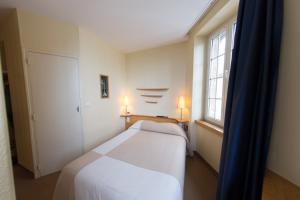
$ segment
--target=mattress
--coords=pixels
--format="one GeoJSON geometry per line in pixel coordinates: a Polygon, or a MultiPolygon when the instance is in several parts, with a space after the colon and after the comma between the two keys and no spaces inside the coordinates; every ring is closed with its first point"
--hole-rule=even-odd
{"type": "Polygon", "coordinates": [[[147,121],[139,121],[127,130],[112,139],[89,152],[64,167],[59,177],[54,194],[53,200],[129,200],[133,199],[138,200],[183,200],[183,193],[186,149],[188,142],[187,138],[184,132],[178,125],[169,123],[159,123],[147,121]]]}

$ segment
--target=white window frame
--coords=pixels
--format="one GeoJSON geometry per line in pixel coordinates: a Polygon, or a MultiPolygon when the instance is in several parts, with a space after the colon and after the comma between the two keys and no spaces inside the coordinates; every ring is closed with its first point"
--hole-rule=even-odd
{"type": "Polygon", "coordinates": [[[233,44],[232,40],[235,39],[232,37],[233,27],[234,23],[236,23],[236,19],[232,19],[223,25],[209,35],[207,43],[207,52],[206,50],[207,55],[207,59],[206,66],[207,66],[205,76],[206,74],[205,80],[206,88],[204,106],[204,120],[210,123],[223,127],[224,125],[224,119],[226,103],[227,93],[227,89],[229,76],[230,66],[231,65],[232,47],[231,45],[233,44]],[[222,108],[221,115],[221,120],[217,120],[213,118],[211,118],[208,114],[208,105],[209,83],[209,78],[210,64],[211,42],[216,36],[220,35],[220,34],[225,31],[226,39],[225,48],[224,69],[223,82],[222,99],[221,110],[222,108]]]}

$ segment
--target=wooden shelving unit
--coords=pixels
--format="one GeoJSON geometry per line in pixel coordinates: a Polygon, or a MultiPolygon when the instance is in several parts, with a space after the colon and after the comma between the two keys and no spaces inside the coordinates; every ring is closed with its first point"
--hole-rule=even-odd
{"type": "Polygon", "coordinates": [[[170,89],[168,88],[136,88],[136,90],[149,91],[166,91],[170,89]]]}
{"type": "Polygon", "coordinates": [[[161,98],[164,96],[162,95],[151,95],[143,94],[140,96],[144,97],[155,98],[161,98]]]}
{"type": "Polygon", "coordinates": [[[152,104],[156,104],[159,102],[153,99],[155,99],[159,100],[158,99],[163,97],[163,94],[162,93],[167,91],[170,89],[168,88],[136,88],[136,90],[143,91],[144,91],[144,94],[141,94],[140,96],[145,98],[145,103],[152,104]],[[150,99],[147,99],[148,98],[150,99]]]}
{"type": "Polygon", "coordinates": [[[157,104],[159,102],[153,101],[145,101],[145,103],[152,104],[157,104]]]}

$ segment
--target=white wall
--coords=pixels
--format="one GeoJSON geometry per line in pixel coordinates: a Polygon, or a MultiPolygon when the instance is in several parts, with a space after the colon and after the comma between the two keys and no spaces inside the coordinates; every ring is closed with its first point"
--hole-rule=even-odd
{"type": "Polygon", "coordinates": [[[203,158],[218,172],[219,171],[220,159],[222,147],[223,137],[219,134],[217,134],[205,128],[196,125],[196,133],[197,131],[196,138],[196,143],[197,143],[196,147],[196,151],[200,153],[203,158]]]}
{"type": "Polygon", "coordinates": [[[147,50],[140,51],[126,55],[126,62],[128,94],[130,103],[128,110],[132,113],[136,114],[155,115],[161,115],[180,118],[179,108],[177,110],[178,97],[181,95],[185,95],[186,80],[187,54],[187,41],[175,44],[161,47],[147,50]],[[144,102],[146,98],[139,96],[142,94],[162,94],[163,98],[153,99],[158,101],[158,104],[148,104],[144,102]],[[153,92],[137,91],[136,88],[169,88],[169,90],[165,92],[153,92]]]}
{"type": "Polygon", "coordinates": [[[296,0],[284,0],[284,25],[282,42],[281,59],[280,64],[278,88],[277,92],[276,105],[273,130],[268,165],[270,169],[291,181],[299,186],[300,186],[300,133],[299,129],[300,111],[300,94],[299,89],[300,81],[299,77],[300,73],[300,59],[299,57],[300,41],[299,37],[300,33],[300,26],[294,23],[300,18],[299,8],[300,6],[300,2],[296,0]]]}
{"type": "Polygon", "coordinates": [[[15,195],[12,170],[11,156],[9,146],[9,139],[6,115],[5,104],[3,86],[2,74],[1,59],[0,62],[0,199],[7,200],[13,200],[15,199],[15,195]]]}
{"type": "Polygon", "coordinates": [[[55,19],[38,15],[22,10],[17,10],[19,22],[22,49],[25,56],[28,51],[32,51],[72,57],[78,59],[78,63],[80,68],[80,81],[84,142],[84,148],[86,151],[96,146],[120,132],[124,126],[124,120],[120,118],[121,108],[121,97],[124,92],[126,75],[125,70],[125,55],[106,44],[95,34],[83,28],[55,19]],[[100,99],[100,89],[99,74],[109,75],[110,99],[100,99]]]}
{"type": "Polygon", "coordinates": [[[79,28],[80,50],[80,66],[81,88],[82,107],[84,132],[85,148],[86,151],[112,137],[123,130],[124,126],[124,119],[120,118],[121,110],[122,97],[124,94],[126,77],[125,64],[125,56],[119,51],[114,49],[102,41],[95,33],[91,32],[83,28],[79,28]],[[108,99],[100,99],[99,78],[100,74],[109,76],[110,95],[108,99]]]}
{"type": "Polygon", "coordinates": [[[64,56],[68,56],[77,58],[79,55],[79,44],[78,27],[69,23],[64,22],[35,14],[33,13],[18,9],[17,11],[18,15],[21,38],[23,50],[27,51],[31,50],[46,53],[50,53],[59,55],[64,56]]]}
{"type": "Polygon", "coordinates": [[[124,123],[120,117],[121,110],[121,105],[120,101],[125,83],[125,58],[123,54],[101,41],[97,35],[87,30],[68,23],[42,16],[37,15],[23,10],[18,10],[18,14],[20,26],[22,45],[25,55],[27,51],[35,51],[77,58],[80,68],[80,74],[81,94],[84,140],[84,147],[86,151],[99,144],[118,133],[122,130],[124,123]],[[100,99],[99,74],[109,75],[110,91],[110,99],[100,99]]]}

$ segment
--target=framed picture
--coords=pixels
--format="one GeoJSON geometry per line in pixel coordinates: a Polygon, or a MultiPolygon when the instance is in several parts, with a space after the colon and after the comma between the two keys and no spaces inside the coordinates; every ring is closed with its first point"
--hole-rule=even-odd
{"type": "Polygon", "coordinates": [[[100,75],[100,90],[101,98],[109,98],[109,77],[105,75],[100,75]]]}

